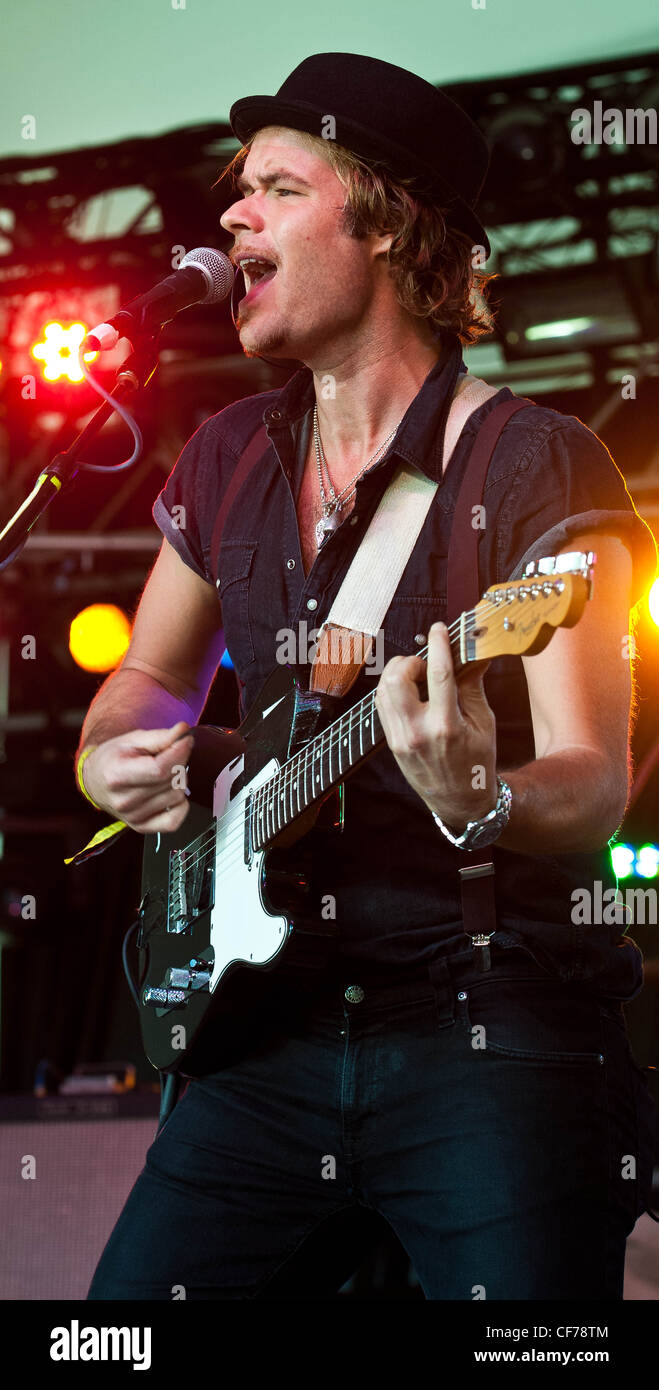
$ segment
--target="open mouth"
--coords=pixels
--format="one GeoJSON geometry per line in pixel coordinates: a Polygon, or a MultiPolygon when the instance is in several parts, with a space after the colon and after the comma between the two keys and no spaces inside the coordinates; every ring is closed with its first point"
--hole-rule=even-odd
{"type": "Polygon", "coordinates": [[[277,272],[277,268],[273,263],[266,259],[251,257],[240,262],[240,268],[242,272],[246,289],[246,293],[241,303],[253,298],[256,292],[261,290],[273,279],[277,272]]]}

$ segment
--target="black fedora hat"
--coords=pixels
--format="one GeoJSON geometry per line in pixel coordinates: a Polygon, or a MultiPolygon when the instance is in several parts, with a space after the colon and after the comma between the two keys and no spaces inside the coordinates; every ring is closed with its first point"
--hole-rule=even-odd
{"type": "Polygon", "coordinates": [[[231,106],[229,120],[234,133],[243,145],[264,126],[277,125],[323,136],[329,116],[333,118],[332,139],[366,160],[381,161],[391,174],[414,178],[414,192],[449,209],[449,222],[468,233],[490,254],[489,238],[473,210],[482,189],[489,163],[489,148],[481,131],[466,113],[447,94],[408,70],[375,58],[348,53],[327,53],[308,56],[286,79],[275,96],[259,95],[240,99],[231,106]]]}

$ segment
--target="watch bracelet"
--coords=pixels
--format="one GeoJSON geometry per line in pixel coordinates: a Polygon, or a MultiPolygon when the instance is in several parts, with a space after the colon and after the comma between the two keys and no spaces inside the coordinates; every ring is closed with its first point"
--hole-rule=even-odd
{"type": "MultiPolygon", "coordinates": [[[[465,829],[459,837],[455,837],[444,823],[436,812],[432,812],[433,818],[444,835],[455,847],[460,849],[469,848],[464,842],[469,833],[486,825],[505,811],[505,822],[498,831],[496,838],[488,843],[494,843],[505,827],[509,818],[512,799],[512,793],[508,783],[497,774],[497,783],[498,793],[495,807],[484,817],[477,821],[469,821],[465,829]]],[[[477,848],[486,847],[488,841],[478,843],[477,848]]]]}

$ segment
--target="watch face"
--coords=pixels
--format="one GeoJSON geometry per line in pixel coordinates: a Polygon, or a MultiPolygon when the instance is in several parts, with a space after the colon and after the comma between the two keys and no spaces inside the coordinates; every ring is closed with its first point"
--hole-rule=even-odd
{"type": "Polygon", "coordinates": [[[475,830],[468,840],[468,848],[476,848],[490,844],[497,838],[502,831],[504,818],[497,816],[489,823],[475,830]]]}

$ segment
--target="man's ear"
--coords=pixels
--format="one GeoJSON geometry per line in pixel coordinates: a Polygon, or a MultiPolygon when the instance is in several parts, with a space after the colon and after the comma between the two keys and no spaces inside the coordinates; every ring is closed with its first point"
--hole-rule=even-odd
{"type": "Polygon", "coordinates": [[[394,239],[394,233],[376,234],[371,232],[370,237],[372,254],[374,259],[379,256],[386,256],[389,251],[394,239]]]}

